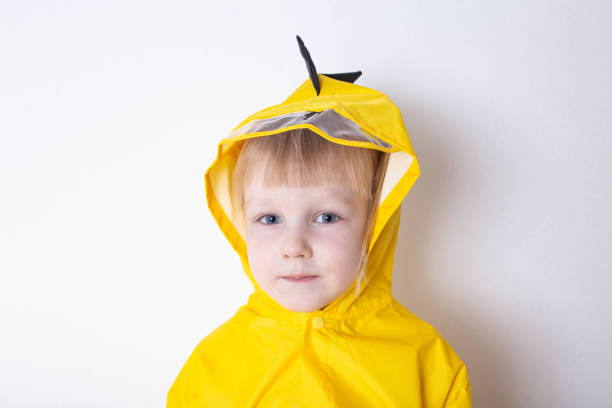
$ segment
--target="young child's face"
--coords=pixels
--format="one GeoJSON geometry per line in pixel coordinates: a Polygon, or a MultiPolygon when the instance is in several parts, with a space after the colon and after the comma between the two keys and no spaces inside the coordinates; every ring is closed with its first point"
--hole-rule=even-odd
{"type": "Polygon", "coordinates": [[[244,187],[246,239],[249,266],[254,278],[264,291],[286,309],[296,312],[309,312],[323,308],[347,290],[357,276],[362,254],[362,238],[366,225],[367,200],[350,189],[338,187],[285,187],[267,188],[262,185],[260,176],[254,176],[252,181],[244,187]]]}

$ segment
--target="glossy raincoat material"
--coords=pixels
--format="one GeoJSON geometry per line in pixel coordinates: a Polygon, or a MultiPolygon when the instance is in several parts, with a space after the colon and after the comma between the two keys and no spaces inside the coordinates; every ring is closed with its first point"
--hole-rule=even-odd
{"type": "Polygon", "coordinates": [[[244,272],[255,288],[247,304],[239,308],[235,315],[202,340],[187,360],[167,395],[167,407],[378,407],[471,408],[470,386],[465,365],[436,329],[410,312],[392,297],[391,288],[394,255],[400,220],[400,204],[419,174],[418,162],[412,148],[399,110],[384,94],[372,89],[318,74],[321,94],[317,93],[308,79],[284,102],[249,116],[218,144],[218,156],[205,174],[206,197],[209,208],[219,227],[241,259],[244,272]],[[242,226],[233,215],[230,198],[230,180],[240,140],[270,135],[296,128],[306,128],[335,143],[381,150],[390,153],[370,247],[365,281],[355,294],[355,282],[346,292],[323,309],[308,313],[291,312],[278,304],[258,287],[249,269],[242,226]]]}

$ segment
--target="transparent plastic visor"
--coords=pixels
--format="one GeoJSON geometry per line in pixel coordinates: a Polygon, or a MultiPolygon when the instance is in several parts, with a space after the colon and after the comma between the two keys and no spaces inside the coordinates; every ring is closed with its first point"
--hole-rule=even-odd
{"type": "Polygon", "coordinates": [[[299,111],[264,119],[257,119],[250,122],[231,132],[228,138],[230,139],[251,133],[271,131],[284,128],[295,125],[306,124],[313,125],[333,138],[350,141],[367,142],[385,148],[392,148],[392,145],[368,133],[353,121],[339,114],[330,108],[319,112],[307,111],[299,111]]]}

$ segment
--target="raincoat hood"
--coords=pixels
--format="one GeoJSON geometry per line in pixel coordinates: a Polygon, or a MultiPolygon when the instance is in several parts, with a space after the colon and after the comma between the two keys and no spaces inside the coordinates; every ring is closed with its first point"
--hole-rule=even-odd
{"type": "Polygon", "coordinates": [[[394,254],[400,221],[401,202],[419,175],[419,167],[398,108],[381,92],[352,83],[361,73],[317,74],[305,48],[298,38],[310,75],[284,102],[255,113],[243,120],[218,145],[217,157],[204,175],[207,204],[219,227],[242,261],[243,271],[254,287],[254,292],[234,316],[203,339],[189,357],[168,393],[167,407],[374,407],[471,408],[470,387],[465,366],[435,328],[414,315],[392,297],[391,289],[394,254]],[[233,209],[230,192],[232,173],[243,139],[269,136],[297,128],[305,128],[334,143],[383,151],[389,154],[368,253],[365,280],[355,292],[356,282],[341,295],[321,310],[305,313],[292,312],[282,307],[259,287],[249,268],[243,227],[233,209]]]}
{"type": "Polygon", "coordinates": [[[245,274],[253,284],[255,291],[249,300],[252,306],[260,309],[264,312],[282,318],[291,318],[293,313],[285,310],[261,290],[251,273],[248,262],[243,229],[238,217],[232,218],[233,211],[230,196],[230,180],[240,140],[267,136],[299,128],[307,128],[330,141],[339,144],[380,150],[390,154],[369,249],[369,258],[365,282],[355,295],[355,283],[342,295],[324,309],[327,314],[337,314],[350,313],[357,305],[362,306],[391,296],[392,263],[399,222],[401,202],[419,175],[418,163],[405,129],[399,109],[381,92],[330,77],[323,74],[318,74],[319,96],[310,79],[304,82],[282,103],[260,111],[246,118],[219,143],[217,158],[205,173],[205,182],[207,203],[222,232],[240,257],[245,274]]]}

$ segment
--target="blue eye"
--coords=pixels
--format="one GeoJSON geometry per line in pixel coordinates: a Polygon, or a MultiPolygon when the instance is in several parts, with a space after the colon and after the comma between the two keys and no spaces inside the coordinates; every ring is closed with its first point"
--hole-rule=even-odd
{"type": "Polygon", "coordinates": [[[261,217],[258,221],[262,221],[265,224],[275,224],[279,222],[280,222],[279,217],[276,217],[278,216],[272,214],[268,214],[261,217]]]}
{"type": "Polygon", "coordinates": [[[338,216],[334,214],[330,213],[323,213],[318,216],[315,221],[319,222],[326,223],[326,224],[335,222],[338,218],[338,216]]]}

